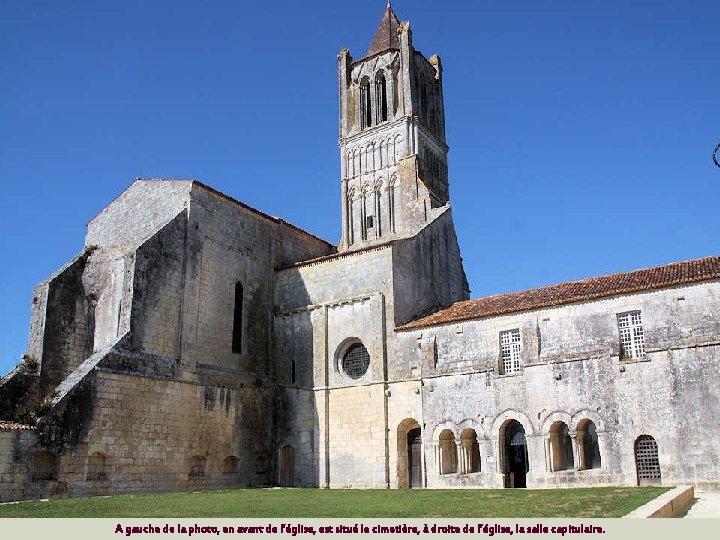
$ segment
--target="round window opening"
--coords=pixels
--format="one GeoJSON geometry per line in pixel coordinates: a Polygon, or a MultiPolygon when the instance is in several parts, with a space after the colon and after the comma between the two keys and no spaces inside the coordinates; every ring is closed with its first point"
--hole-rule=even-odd
{"type": "Polygon", "coordinates": [[[362,343],[357,342],[349,346],[343,355],[341,363],[342,371],[348,376],[353,379],[358,379],[364,375],[368,369],[370,361],[370,357],[368,351],[362,343]]]}

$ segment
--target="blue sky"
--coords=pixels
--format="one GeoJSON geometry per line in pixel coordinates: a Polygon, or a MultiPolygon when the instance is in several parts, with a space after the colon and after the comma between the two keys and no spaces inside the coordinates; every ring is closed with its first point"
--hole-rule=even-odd
{"type": "MultiPolygon", "coordinates": [[[[0,5],[0,227],[0,373],[6,373],[25,352],[33,287],[82,250],[86,223],[137,177],[195,178],[269,214],[276,215],[334,243],[340,232],[336,54],[346,46],[357,59],[365,53],[386,5],[383,0],[341,1],[49,1],[1,0],[0,5]]],[[[401,20],[410,20],[416,49],[442,57],[453,212],[473,298],[718,253],[720,173],[710,156],[720,137],[719,1],[454,1],[396,0],[392,5],[401,20]]]]}

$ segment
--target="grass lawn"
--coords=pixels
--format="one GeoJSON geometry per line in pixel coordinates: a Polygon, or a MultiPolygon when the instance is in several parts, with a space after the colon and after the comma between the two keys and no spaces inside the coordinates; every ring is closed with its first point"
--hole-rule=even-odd
{"type": "Polygon", "coordinates": [[[570,517],[620,517],[658,496],[670,488],[604,488],[552,490],[342,490],[302,489],[244,489],[191,493],[174,493],[34,501],[0,505],[0,517],[34,518],[43,517],[127,517],[203,517],[236,518],[281,517],[338,518],[360,517],[391,518],[399,517],[450,518],[485,517],[491,518],[570,517]]]}

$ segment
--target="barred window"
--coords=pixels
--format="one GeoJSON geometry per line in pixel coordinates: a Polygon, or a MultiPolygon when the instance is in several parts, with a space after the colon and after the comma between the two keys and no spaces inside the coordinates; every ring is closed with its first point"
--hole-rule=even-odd
{"type": "Polygon", "coordinates": [[[519,328],[507,331],[500,332],[501,356],[501,373],[506,374],[516,372],[520,370],[520,352],[521,348],[520,341],[520,333],[519,328]]]}
{"type": "Polygon", "coordinates": [[[359,342],[356,342],[349,346],[343,355],[341,362],[341,369],[347,376],[353,379],[358,379],[364,375],[368,369],[370,361],[369,353],[363,344],[359,342]]]}
{"type": "Polygon", "coordinates": [[[642,317],[640,311],[622,313],[617,315],[620,340],[620,359],[631,359],[641,357],[645,355],[644,331],[642,324],[642,317]]]}

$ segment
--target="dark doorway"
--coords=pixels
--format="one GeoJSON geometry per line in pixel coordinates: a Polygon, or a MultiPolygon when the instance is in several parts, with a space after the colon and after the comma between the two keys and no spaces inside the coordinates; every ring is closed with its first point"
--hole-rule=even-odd
{"type": "Polygon", "coordinates": [[[505,487],[516,488],[526,488],[526,475],[529,469],[529,463],[527,453],[527,448],[524,428],[517,420],[511,420],[506,426],[504,430],[504,483],[505,487]]]}
{"type": "Polygon", "coordinates": [[[409,488],[422,488],[422,481],[421,434],[421,428],[416,428],[409,431],[407,435],[408,461],[408,470],[409,488]]]}
{"type": "Polygon", "coordinates": [[[290,445],[284,445],[281,450],[281,456],[279,480],[279,485],[286,487],[294,487],[294,447],[290,445]]]}

